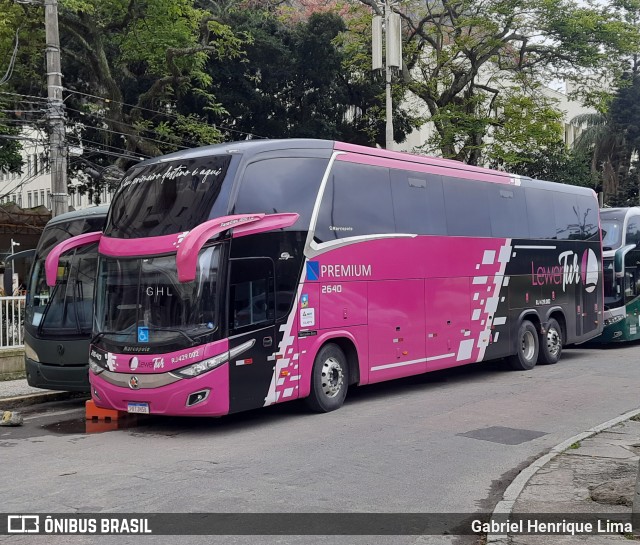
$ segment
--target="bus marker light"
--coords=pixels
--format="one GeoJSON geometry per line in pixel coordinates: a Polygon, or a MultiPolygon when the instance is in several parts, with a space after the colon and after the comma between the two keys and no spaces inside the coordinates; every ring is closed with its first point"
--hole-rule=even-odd
{"type": "Polygon", "coordinates": [[[290,375],[290,372],[286,370],[281,370],[280,375],[282,377],[286,377],[290,375]]]}

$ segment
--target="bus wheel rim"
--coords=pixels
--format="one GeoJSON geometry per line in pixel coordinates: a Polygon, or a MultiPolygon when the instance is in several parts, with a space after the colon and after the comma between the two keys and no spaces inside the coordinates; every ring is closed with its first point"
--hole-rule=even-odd
{"type": "Polygon", "coordinates": [[[322,388],[325,395],[330,398],[336,397],[341,391],[344,380],[344,375],[342,367],[340,363],[336,358],[330,357],[323,362],[322,373],[321,377],[322,381],[322,388]]]}
{"type": "Polygon", "coordinates": [[[557,331],[552,328],[547,331],[546,339],[547,345],[547,349],[549,354],[554,357],[558,355],[560,348],[560,337],[557,331]]]}
{"type": "Polygon", "coordinates": [[[526,331],[522,338],[522,353],[525,360],[528,361],[532,359],[534,355],[535,351],[535,340],[533,335],[530,331],[526,331]]]}

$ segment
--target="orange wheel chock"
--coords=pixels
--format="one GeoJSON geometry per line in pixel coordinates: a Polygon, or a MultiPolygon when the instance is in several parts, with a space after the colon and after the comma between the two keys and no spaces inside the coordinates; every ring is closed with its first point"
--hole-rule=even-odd
{"type": "Polygon", "coordinates": [[[121,411],[99,407],[95,405],[94,401],[90,399],[86,401],[85,408],[86,409],[85,416],[87,421],[92,420],[104,420],[105,422],[116,421],[120,418],[128,415],[128,413],[121,411]]]}

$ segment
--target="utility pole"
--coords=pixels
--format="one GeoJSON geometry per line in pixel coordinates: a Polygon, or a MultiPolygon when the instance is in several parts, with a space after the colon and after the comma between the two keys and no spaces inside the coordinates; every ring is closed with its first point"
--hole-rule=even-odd
{"type": "Polygon", "coordinates": [[[60,47],[57,6],[57,0],[44,0],[45,16],[47,81],[48,91],[48,114],[50,133],[51,200],[52,218],[68,211],[67,178],[67,152],[65,142],[65,131],[64,104],[62,96],[62,77],[60,55],[60,47]]]}
{"type": "Polygon", "coordinates": [[[392,10],[390,0],[384,0],[381,6],[384,16],[374,15],[372,23],[372,70],[378,70],[383,68],[382,55],[383,32],[385,36],[384,67],[385,75],[386,107],[385,148],[389,150],[393,149],[393,141],[392,97],[391,93],[392,73],[394,68],[398,70],[402,68],[402,49],[401,20],[399,15],[392,10]]]}

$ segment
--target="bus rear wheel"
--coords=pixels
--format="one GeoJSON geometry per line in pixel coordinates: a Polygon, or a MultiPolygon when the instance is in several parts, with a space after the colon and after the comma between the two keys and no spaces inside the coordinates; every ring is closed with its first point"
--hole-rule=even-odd
{"type": "Polygon", "coordinates": [[[516,354],[509,356],[508,361],[511,367],[516,370],[530,370],[535,366],[538,359],[539,345],[539,337],[534,325],[529,320],[524,320],[519,327],[516,340],[516,354]]]}
{"type": "Polygon", "coordinates": [[[348,369],[346,355],[337,345],[330,343],[322,347],[315,358],[312,374],[310,395],[306,398],[306,402],[310,409],[316,412],[329,412],[340,408],[343,404],[348,388],[348,369]]]}
{"type": "Polygon", "coordinates": [[[558,362],[561,356],[563,341],[562,330],[558,323],[555,319],[550,319],[546,329],[546,333],[540,336],[539,340],[540,344],[539,355],[539,362],[545,364],[554,364],[558,362]]]}

